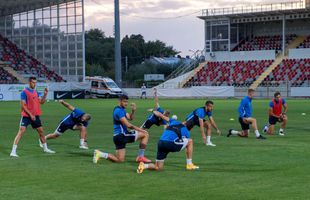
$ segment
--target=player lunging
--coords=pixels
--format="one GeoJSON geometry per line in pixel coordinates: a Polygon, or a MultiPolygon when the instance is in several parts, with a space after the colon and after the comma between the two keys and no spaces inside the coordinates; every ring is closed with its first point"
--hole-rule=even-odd
{"type": "Polygon", "coordinates": [[[140,139],[140,147],[136,161],[139,162],[151,162],[151,160],[147,159],[144,155],[145,150],[147,145],[149,136],[148,132],[139,127],[135,126],[128,122],[128,120],[133,120],[136,110],[136,104],[131,104],[132,111],[130,114],[126,112],[126,108],[128,104],[128,95],[121,95],[119,99],[119,105],[115,107],[113,112],[114,130],[114,135],[113,139],[116,149],[116,153],[115,155],[97,150],[94,151],[93,162],[97,163],[100,158],[108,159],[113,162],[125,162],[126,146],[127,143],[132,143],[140,139]],[[129,131],[128,129],[133,129],[133,131],[129,131]]]}
{"type": "Polygon", "coordinates": [[[211,101],[206,101],[205,106],[200,108],[195,109],[195,110],[188,115],[185,122],[182,123],[186,125],[186,126],[189,131],[195,126],[195,125],[200,127],[200,131],[204,142],[207,146],[217,146],[211,142],[211,137],[212,127],[216,130],[218,135],[222,134],[221,133],[221,132],[218,128],[212,116],[212,112],[214,105],[215,104],[211,101]],[[206,121],[204,117],[208,116],[210,122],[206,121]],[[207,136],[206,136],[204,128],[206,128],[207,134],[207,136]]]}
{"type": "Polygon", "coordinates": [[[286,127],[286,126],[288,119],[286,114],[288,107],[286,102],[284,98],[281,98],[281,96],[280,92],[275,92],[274,94],[274,98],[270,101],[269,106],[269,124],[265,126],[263,131],[266,132],[271,135],[272,134],[274,133],[274,129],[275,125],[277,122],[281,123],[281,127],[279,130],[279,134],[280,136],[284,136],[284,130],[286,127]]]}
{"type": "Polygon", "coordinates": [[[146,165],[144,162],[140,162],[136,173],[142,173],[146,169],[160,171],[158,170],[163,170],[164,166],[164,161],[170,152],[178,152],[186,148],[186,170],[195,170],[200,168],[192,163],[193,146],[193,142],[190,137],[190,133],[186,127],[181,122],[177,121],[177,117],[174,115],[170,120],[168,117],[157,111],[153,111],[153,114],[161,118],[166,121],[169,121],[169,125],[164,131],[158,143],[156,162],[155,164],[151,163],[146,165]]]}
{"type": "MultiPolygon", "coordinates": [[[[158,126],[163,125],[165,129],[167,125],[167,122],[161,118],[156,116],[157,115],[152,114],[150,115],[149,115],[147,119],[143,124],[141,127],[144,129],[150,129],[154,124],[158,126]]],[[[154,88],[154,98],[155,104],[154,109],[150,109],[153,111],[154,110],[159,112],[168,117],[170,114],[171,113],[167,110],[165,110],[161,107],[160,107],[158,98],[157,94],[157,90],[158,89],[154,88]]]]}
{"type": "Polygon", "coordinates": [[[14,140],[14,142],[10,155],[12,157],[19,157],[16,152],[17,147],[19,142],[24,134],[26,130],[28,125],[31,125],[33,129],[36,129],[38,133],[43,147],[43,151],[46,153],[56,153],[48,148],[46,142],[45,137],[40,118],[41,114],[42,114],[40,105],[45,103],[48,92],[48,88],[45,88],[43,96],[42,94],[37,92],[36,89],[36,85],[37,81],[35,77],[30,77],[28,81],[29,87],[27,87],[22,91],[21,96],[21,116],[22,114],[19,130],[14,140]]]}
{"type": "MultiPolygon", "coordinates": [[[[74,107],[68,103],[62,100],[58,101],[64,106],[71,111],[72,111],[70,114],[63,118],[63,119],[59,124],[56,129],[54,133],[50,134],[48,134],[45,138],[48,140],[57,138],[63,134],[66,130],[70,129],[76,131],[74,130],[79,130],[80,132],[80,143],[79,148],[82,149],[88,149],[87,142],[87,130],[88,122],[91,118],[91,115],[86,113],[83,111],[79,109],[74,107]]],[[[42,147],[42,144],[39,145],[42,147]]]]}
{"type": "Polygon", "coordinates": [[[239,116],[239,122],[241,126],[242,130],[242,132],[231,129],[229,131],[227,137],[229,137],[232,135],[238,135],[241,137],[248,137],[250,126],[251,124],[255,132],[256,138],[259,139],[266,139],[266,138],[262,136],[259,132],[257,127],[257,123],[256,119],[252,117],[252,100],[254,96],[255,92],[255,90],[253,89],[249,89],[248,91],[248,95],[242,99],[240,104],[238,108],[239,116]]]}

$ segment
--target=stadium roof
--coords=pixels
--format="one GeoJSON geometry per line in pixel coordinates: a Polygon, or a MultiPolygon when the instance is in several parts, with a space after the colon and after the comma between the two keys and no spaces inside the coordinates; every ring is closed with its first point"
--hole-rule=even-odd
{"type": "Polygon", "coordinates": [[[25,12],[31,10],[47,7],[72,1],[75,1],[73,0],[0,0],[0,16],[4,16],[18,13],[25,12]]]}
{"type": "Polygon", "coordinates": [[[212,19],[227,18],[225,17],[231,18],[254,17],[266,16],[284,14],[292,14],[309,13],[310,9],[309,7],[306,7],[304,1],[300,0],[300,1],[287,2],[270,4],[255,5],[238,7],[227,8],[223,8],[207,9],[202,10],[202,15],[197,17],[204,20],[208,19],[212,19]]]}

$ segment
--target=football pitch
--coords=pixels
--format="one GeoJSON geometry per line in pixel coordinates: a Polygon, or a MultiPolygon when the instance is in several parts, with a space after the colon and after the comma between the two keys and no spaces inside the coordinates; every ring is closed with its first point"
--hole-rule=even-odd
{"type": "MultiPolygon", "coordinates": [[[[102,159],[96,164],[92,163],[93,149],[98,149],[114,153],[112,118],[113,107],[118,104],[117,99],[95,99],[93,100],[71,100],[67,102],[93,115],[88,128],[88,140],[89,150],[79,150],[79,132],[68,131],[58,139],[48,141],[49,148],[58,152],[53,155],[44,154],[38,144],[38,135],[29,126],[16,151],[20,157],[16,159],[9,157],[13,140],[19,127],[20,115],[20,107],[19,102],[0,102],[1,113],[0,118],[1,127],[0,132],[0,199],[7,200],[20,199],[39,200],[91,200],[100,199],[123,200],[139,199],[148,200],[215,199],[231,200],[270,199],[275,200],[310,199],[310,100],[287,100],[288,108],[288,125],[286,131],[286,136],[266,136],[268,140],[257,140],[252,129],[249,138],[226,137],[227,131],[231,128],[239,129],[237,108],[240,100],[214,100],[215,106],[213,116],[223,134],[218,137],[213,129],[212,141],[217,147],[208,147],[203,145],[198,126],[191,131],[194,144],[193,162],[201,168],[196,171],[185,171],[185,152],[170,153],[165,162],[165,168],[163,172],[146,171],[142,174],[136,174],[137,163],[134,162],[138,149],[138,143],[127,145],[126,163],[116,164],[102,159]]],[[[53,101],[42,106],[43,113],[42,120],[46,134],[55,130],[59,122],[70,111],[58,103],[53,101]]],[[[178,120],[184,120],[187,114],[196,108],[204,105],[204,100],[160,100],[160,105],[178,116],[178,120]]],[[[253,100],[254,115],[257,119],[260,132],[267,120],[268,100],[253,100]]],[[[138,110],[133,124],[140,126],[148,115],[147,109],[155,106],[152,99],[146,100],[129,100],[137,103],[138,110]]],[[[158,139],[162,133],[163,127],[152,127],[149,132],[150,140],[146,152],[148,158],[155,160],[157,143],[158,139]]]]}

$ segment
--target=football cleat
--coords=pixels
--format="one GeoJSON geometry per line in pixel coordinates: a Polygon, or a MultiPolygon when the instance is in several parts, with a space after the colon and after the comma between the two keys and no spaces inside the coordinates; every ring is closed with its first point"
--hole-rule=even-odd
{"type": "Polygon", "coordinates": [[[93,157],[93,163],[96,164],[97,164],[100,158],[100,151],[98,150],[94,150],[93,157]]]}
{"type": "Polygon", "coordinates": [[[227,136],[228,137],[230,137],[232,135],[231,131],[232,133],[232,129],[229,129],[227,136]]]}
{"type": "Polygon", "coordinates": [[[197,166],[193,164],[187,164],[186,167],[187,170],[195,170],[199,169],[199,166],[197,166]]]}
{"type": "Polygon", "coordinates": [[[206,146],[210,146],[215,147],[216,145],[211,142],[209,143],[207,143],[206,146]]]}
{"type": "Polygon", "coordinates": [[[281,136],[285,136],[284,132],[279,132],[280,137],[281,136]]]}
{"type": "Polygon", "coordinates": [[[43,145],[40,139],[39,140],[39,145],[42,149],[43,147],[43,145]]]}
{"type": "Polygon", "coordinates": [[[263,131],[265,134],[268,130],[268,126],[266,124],[263,129],[263,131]]]}
{"type": "Polygon", "coordinates": [[[267,138],[261,135],[260,136],[255,138],[260,139],[265,139],[267,138]]]}
{"type": "Polygon", "coordinates": [[[87,145],[80,145],[79,148],[81,149],[88,150],[89,149],[87,145]]]}
{"type": "Polygon", "coordinates": [[[144,163],[142,162],[140,162],[138,166],[137,171],[138,174],[142,174],[145,168],[144,163]]]}
{"type": "Polygon", "coordinates": [[[47,148],[43,150],[45,151],[43,152],[51,154],[55,154],[56,152],[47,148]]]}
{"type": "Polygon", "coordinates": [[[20,157],[15,153],[11,152],[10,155],[10,157],[20,157]]]}
{"type": "Polygon", "coordinates": [[[144,156],[137,156],[136,161],[136,162],[140,163],[141,162],[145,163],[149,163],[152,161],[144,156]]]}

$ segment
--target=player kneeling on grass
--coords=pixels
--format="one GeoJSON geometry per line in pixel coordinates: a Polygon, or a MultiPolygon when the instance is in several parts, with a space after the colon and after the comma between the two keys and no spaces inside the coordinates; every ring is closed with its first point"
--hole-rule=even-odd
{"type": "MultiPolygon", "coordinates": [[[[72,112],[64,118],[63,119],[59,124],[54,133],[50,134],[49,133],[46,137],[45,136],[46,140],[58,138],[60,136],[67,130],[69,129],[74,130],[79,130],[80,132],[80,144],[79,148],[82,149],[88,149],[87,142],[87,130],[88,122],[91,118],[91,115],[89,114],[84,113],[83,111],[79,109],[74,107],[68,103],[62,100],[58,101],[64,106],[70,110],[72,112]]],[[[40,146],[42,147],[42,145],[40,142],[40,146]]]]}
{"type": "Polygon", "coordinates": [[[191,130],[195,125],[200,127],[200,131],[204,142],[207,146],[217,146],[211,142],[211,135],[212,129],[211,131],[211,126],[217,130],[218,135],[222,134],[221,133],[219,129],[218,129],[214,120],[212,116],[212,112],[214,104],[212,101],[206,101],[205,106],[200,108],[195,109],[195,110],[188,115],[185,122],[182,123],[188,128],[186,129],[191,130]],[[207,115],[210,121],[211,122],[206,121],[205,118],[207,115]],[[206,128],[207,133],[207,137],[204,130],[204,128],[205,128],[206,128]]]}
{"type": "Polygon", "coordinates": [[[265,126],[263,131],[266,132],[271,135],[272,134],[274,133],[274,127],[277,122],[281,123],[281,127],[279,131],[279,135],[282,136],[284,136],[284,130],[286,126],[288,119],[286,115],[287,110],[288,108],[286,102],[284,98],[281,98],[281,96],[280,92],[275,92],[274,97],[275,98],[271,100],[269,104],[269,125],[267,125],[265,126]],[[284,108],[283,113],[282,111],[282,107],[284,108]]]}
{"type": "Polygon", "coordinates": [[[165,129],[158,143],[156,163],[145,164],[144,162],[140,162],[136,173],[142,173],[146,169],[159,171],[164,169],[164,161],[167,156],[170,152],[178,152],[186,148],[186,159],[187,163],[186,168],[188,170],[195,170],[200,168],[192,163],[193,143],[192,139],[190,139],[190,133],[186,127],[181,122],[177,121],[177,117],[174,115],[170,120],[168,117],[157,111],[153,111],[153,114],[163,119],[164,120],[169,122],[169,126],[165,129]]]}
{"type": "MultiPolygon", "coordinates": [[[[144,129],[150,129],[154,124],[158,126],[163,125],[165,129],[167,126],[167,122],[159,117],[153,114],[152,114],[150,115],[149,115],[147,120],[145,121],[141,127],[144,129]]],[[[164,110],[164,109],[160,107],[158,98],[157,94],[157,90],[158,89],[154,88],[154,95],[155,105],[154,110],[159,112],[168,117],[170,114],[171,113],[167,110],[164,110]]],[[[148,110],[151,111],[153,111],[153,109],[148,110]]]]}
{"type": "Polygon", "coordinates": [[[227,137],[229,137],[232,135],[237,135],[241,137],[248,137],[250,126],[251,124],[255,132],[256,138],[259,139],[267,139],[261,135],[260,134],[257,127],[257,123],[255,118],[252,118],[252,100],[254,96],[255,90],[253,89],[249,89],[248,91],[248,95],[242,99],[240,104],[238,108],[239,116],[239,122],[241,126],[242,130],[241,132],[231,129],[229,131],[227,137]]]}
{"type": "Polygon", "coordinates": [[[119,105],[115,107],[113,112],[114,134],[113,139],[116,149],[116,155],[115,155],[97,150],[94,151],[93,162],[97,163],[100,158],[108,159],[113,162],[125,162],[126,146],[127,143],[132,143],[140,139],[140,147],[137,158],[136,157],[136,162],[151,162],[151,160],[147,159],[144,155],[145,150],[147,145],[149,136],[148,132],[139,127],[135,126],[128,122],[128,120],[133,120],[136,110],[136,106],[133,102],[131,105],[132,111],[130,114],[126,112],[126,108],[128,104],[128,95],[121,95],[119,99],[119,105]],[[129,129],[133,129],[133,131],[126,130],[129,129]]]}

